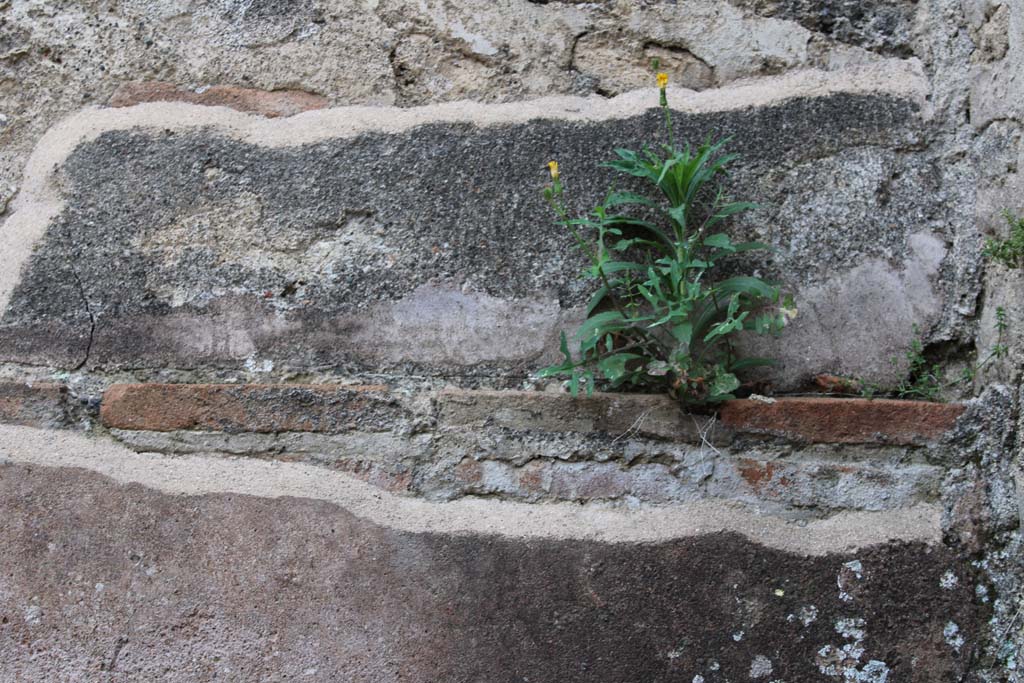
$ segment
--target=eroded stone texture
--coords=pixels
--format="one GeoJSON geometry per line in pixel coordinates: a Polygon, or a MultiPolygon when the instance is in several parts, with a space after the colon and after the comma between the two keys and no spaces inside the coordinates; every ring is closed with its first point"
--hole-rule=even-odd
{"type": "Polygon", "coordinates": [[[957,680],[966,670],[984,612],[973,604],[970,568],[943,549],[918,543],[880,545],[843,554],[807,557],[762,547],[728,533],[643,545],[398,532],[366,522],[331,504],[305,499],[266,499],[240,495],[172,496],[81,471],[7,464],[0,480],[3,591],[0,595],[0,673],[16,680],[57,680],[89,672],[96,680],[243,681],[288,677],[314,681],[603,681],[748,680],[751,671],[772,671],[795,683],[887,674],[890,680],[957,680]]]}

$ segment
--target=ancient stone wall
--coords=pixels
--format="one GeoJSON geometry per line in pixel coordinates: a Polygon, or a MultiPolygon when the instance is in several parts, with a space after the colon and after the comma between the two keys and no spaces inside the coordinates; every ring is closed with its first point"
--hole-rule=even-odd
{"type": "Polygon", "coordinates": [[[8,0],[0,3],[0,539],[0,681],[278,680],[357,681],[1019,681],[1024,634],[1021,528],[1024,272],[984,259],[983,240],[1007,234],[1001,211],[1023,212],[1024,6],[1017,0],[634,0],[630,1],[426,0],[8,0]],[[638,147],[661,134],[650,60],[671,76],[668,96],[680,140],[725,136],[741,158],[727,188],[760,206],[729,225],[730,235],[779,247],[744,264],[794,293],[800,313],[780,338],[747,342],[780,362],[756,377],[768,397],[732,401],[713,414],[689,415],[664,396],[604,393],[576,399],[535,371],[557,357],[558,335],[580,321],[589,293],[579,256],[541,198],[549,160],[558,159],[575,211],[591,207],[614,178],[602,165],[615,147],[638,147]],[[951,377],[981,363],[975,378],[944,387],[947,404],[806,396],[820,374],[857,377],[885,392],[906,377],[911,339],[951,377]],[[997,333],[996,310],[1005,311],[1010,333],[997,333]]]}

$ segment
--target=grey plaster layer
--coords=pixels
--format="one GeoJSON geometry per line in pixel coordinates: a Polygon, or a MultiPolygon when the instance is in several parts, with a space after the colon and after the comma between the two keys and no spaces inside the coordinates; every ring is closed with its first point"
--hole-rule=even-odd
{"type": "Polygon", "coordinates": [[[695,504],[634,510],[595,508],[573,504],[532,505],[482,499],[469,499],[443,503],[394,496],[345,474],[299,463],[189,456],[169,457],[132,451],[108,439],[24,427],[0,426],[0,456],[7,462],[39,467],[90,470],[125,484],[134,483],[170,494],[196,495],[230,493],[274,498],[289,497],[312,499],[332,503],[374,523],[408,532],[443,532],[449,534],[493,534],[523,538],[576,538],[607,542],[650,542],[731,530],[772,548],[803,554],[820,555],[894,541],[940,544],[940,508],[927,504],[882,513],[843,512],[828,518],[797,524],[752,513],[723,502],[706,501],[695,504]]]}
{"type": "MultiPolygon", "coordinates": [[[[0,338],[4,360],[69,368],[238,367],[342,367],[354,372],[386,372],[411,365],[426,374],[457,374],[475,366],[493,374],[526,373],[549,359],[559,330],[569,326],[588,292],[576,276],[581,264],[565,234],[553,228],[539,192],[545,160],[559,157],[579,209],[588,206],[610,180],[594,150],[639,145],[658,136],[659,114],[652,112],[600,121],[533,119],[505,125],[425,124],[399,134],[369,133],[269,149],[191,126],[174,133],[110,130],[77,147],[58,173],[62,203],[31,258],[4,312],[0,338]]],[[[752,265],[768,274],[784,274],[790,288],[807,297],[803,325],[816,336],[838,312],[857,320],[880,313],[863,300],[873,290],[880,305],[914,287],[919,301],[874,329],[871,341],[882,352],[901,349],[912,325],[934,323],[954,285],[939,276],[949,218],[944,196],[923,194],[931,162],[914,152],[924,138],[915,99],[839,93],[815,98],[796,97],[757,108],[677,112],[677,132],[685,140],[730,133],[746,164],[733,178],[732,190],[775,207],[734,226],[736,234],[781,244],[777,259],[752,265]],[[829,225],[815,233],[813,199],[799,206],[787,199],[822,177],[839,178],[829,225]],[[833,252],[832,267],[850,268],[874,258],[845,285],[827,285],[835,273],[813,264],[823,248],[833,252]],[[887,150],[878,164],[862,163],[877,149],[887,150]]],[[[833,351],[809,362],[782,351],[785,371],[774,378],[782,386],[796,386],[814,371],[843,369],[883,382],[894,372],[856,354],[840,369],[847,331],[835,330],[833,351]]],[[[140,106],[140,126],[154,123],[140,106]]]]}
{"type": "Polygon", "coordinates": [[[959,680],[973,655],[986,612],[972,603],[972,569],[942,546],[896,542],[840,553],[796,554],[766,547],[734,533],[709,533],[653,543],[613,543],[556,537],[515,538],[491,533],[411,532],[383,526],[326,501],[291,497],[268,498],[236,493],[172,494],[116,481],[89,471],[10,462],[0,465],[0,541],[6,551],[0,555],[0,679],[43,681],[226,681],[283,680],[429,683],[464,680],[500,683],[523,680],[597,683],[744,680],[781,676],[794,683],[818,681],[959,680]]]}

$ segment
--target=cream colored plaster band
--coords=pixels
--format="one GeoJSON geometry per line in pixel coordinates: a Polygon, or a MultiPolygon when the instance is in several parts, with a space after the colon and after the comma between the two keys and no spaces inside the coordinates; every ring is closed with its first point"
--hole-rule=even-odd
{"type": "Polygon", "coordinates": [[[815,556],[843,552],[890,541],[941,542],[941,510],[932,504],[882,512],[846,512],[800,525],[716,500],[673,506],[625,509],[564,504],[530,504],[470,498],[441,503],[390,494],[346,474],[307,464],[212,456],[169,457],[150,453],[136,453],[105,437],[91,437],[71,432],[0,425],[0,464],[16,463],[58,468],[82,468],[105,476],[120,484],[136,483],[170,495],[241,494],[267,498],[288,496],[326,501],[375,524],[407,532],[433,532],[459,535],[482,534],[544,539],[581,539],[605,542],[658,542],[719,532],[736,532],[761,545],[789,552],[815,556]]]}
{"type": "MultiPolygon", "coordinates": [[[[427,123],[473,123],[480,126],[516,124],[541,119],[588,122],[626,118],[645,111],[658,101],[655,90],[638,90],[614,98],[558,96],[514,103],[494,104],[455,102],[412,108],[354,106],[312,111],[286,118],[269,119],[224,108],[178,103],[148,103],[125,108],[86,108],[54,126],[41,139],[26,166],[22,187],[12,207],[13,212],[0,228],[0,316],[5,308],[32,248],[64,206],[52,175],[78,146],[108,131],[131,129],[184,130],[208,127],[238,140],[268,147],[294,146],[370,132],[398,133],[427,123]]],[[[707,113],[770,105],[797,97],[819,97],[840,93],[899,96],[919,103],[923,117],[928,118],[928,83],[916,60],[892,61],[832,73],[818,70],[795,71],[780,76],[732,83],[726,87],[698,92],[678,89],[670,91],[670,104],[675,110],[693,113],[707,113]]]]}

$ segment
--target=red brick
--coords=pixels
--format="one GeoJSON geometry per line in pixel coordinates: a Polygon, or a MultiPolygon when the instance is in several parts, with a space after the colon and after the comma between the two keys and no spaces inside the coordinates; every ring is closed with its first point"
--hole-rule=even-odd
{"type": "Polygon", "coordinates": [[[123,107],[152,102],[183,102],[202,105],[227,107],[243,112],[259,114],[269,118],[289,116],[307,111],[325,108],[329,103],[325,97],[298,90],[287,90],[269,91],[221,85],[210,87],[201,92],[182,88],[166,82],[131,82],[120,85],[107,103],[112,107],[123,107]]]}
{"type": "Polygon", "coordinates": [[[812,398],[780,398],[771,403],[749,400],[730,401],[723,405],[719,415],[725,425],[739,433],[763,434],[808,442],[827,443],[867,443],[913,445],[936,440],[951,428],[964,410],[964,405],[881,399],[812,398]]]}
{"type": "Polygon", "coordinates": [[[337,433],[351,430],[380,431],[388,429],[405,414],[404,409],[396,405],[383,385],[341,386],[336,385],[182,384],[128,384],[112,386],[104,395],[101,407],[101,421],[109,428],[156,431],[191,430],[268,433],[285,432],[310,432],[337,433]]]}
{"type": "Polygon", "coordinates": [[[65,420],[65,398],[67,390],[63,385],[50,383],[29,384],[14,382],[0,382],[0,423],[46,428],[62,426],[65,420]]]}

